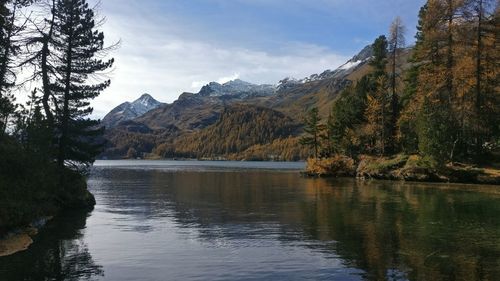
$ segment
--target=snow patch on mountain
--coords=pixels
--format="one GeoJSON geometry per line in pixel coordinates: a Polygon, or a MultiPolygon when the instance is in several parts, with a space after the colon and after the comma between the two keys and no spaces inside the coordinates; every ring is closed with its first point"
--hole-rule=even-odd
{"type": "Polygon", "coordinates": [[[352,62],[350,61],[345,64],[339,67],[339,69],[344,70],[348,70],[357,66],[363,62],[364,61],[354,61],[352,62]]]}
{"type": "Polygon", "coordinates": [[[370,61],[373,55],[373,50],[370,44],[343,65],[334,70],[327,70],[320,74],[314,74],[308,77],[299,80],[294,78],[286,78],[280,81],[277,86],[278,90],[282,90],[290,88],[302,84],[327,79],[343,79],[358,68],[364,65],[370,61]]]}
{"type": "Polygon", "coordinates": [[[206,85],[202,88],[198,94],[201,96],[219,97],[228,96],[236,96],[240,97],[255,96],[268,96],[274,94],[276,91],[276,87],[272,85],[265,84],[261,85],[254,84],[240,80],[241,79],[237,79],[221,84],[216,82],[212,82],[206,85]]]}

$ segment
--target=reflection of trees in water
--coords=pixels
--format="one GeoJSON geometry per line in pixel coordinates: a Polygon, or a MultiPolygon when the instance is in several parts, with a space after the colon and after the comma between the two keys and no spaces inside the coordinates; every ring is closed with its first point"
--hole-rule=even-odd
{"type": "Polygon", "coordinates": [[[443,190],[431,185],[421,185],[386,182],[345,182],[337,180],[311,180],[306,188],[310,197],[317,197],[312,203],[304,203],[302,208],[306,214],[305,231],[311,239],[332,239],[340,242],[333,244],[334,251],[344,259],[348,265],[366,270],[366,279],[384,280],[399,276],[412,280],[494,280],[495,276],[500,276],[500,223],[497,218],[500,213],[499,198],[482,193],[470,193],[462,190],[443,190]]]}
{"type": "Polygon", "coordinates": [[[173,216],[179,227],[194,228],[198,231],[198,239],[208,243],[218,240],[237,239],[265,239],[276,237],[285,243],[299,244],[317,251],[340,257],[347,266],[362,269],[369,280],[401,279],[420,280],[491,280],[500,275],[500,208],[498,192],[488,193],[464,191],[464,187],[387,182],[363,182],[352,180],[301,179],[296,174],[247,171],[240,173],[216,172],[172,172],[138,171],[113,171],[112,179],[116,179],[116,188],[105,191],[110,209],[116,208],[142,219],[160,215],[173,216]]]}
{"type": "Polygon", "coordinates": [[[79,212],[61,216],[47,225],[36,238],[35,242],[27,251],[19,253],[10,257],[0,258],[0,266],[1,280],[9,281],[30,280],[55,280],[59,281],[88,280],[94,280],[99,276],[104,276],[104,272],[101,266],[95,263],[87,246],[82,241],[81,230],[85,228],[87,214],[79,212]]]}
{"type": "Polygon", "coordinates": [[[298,179],[295,175],[255,173],[249,175],[222,173],[214,175],[201,173],[175,176],[171,179],[174,184],[170,195],[175,198],[175,216],[179,223],[188,227],[196,226],[199,230],[199,238],[208,242],[218,239],[264,238],[277,228],[279,239],[285,242],[306,240],[300,244],[321,252],[331,253],[342,258],[347,266],[365,270],[365,279],[374,280],[451,280],[494,280],[495,276],[500,276],[500,222],[497,218],[500,213],[499,196],[477,192],[471,192],[432,185],[386,182],[362,182],[351,180],[312,180],[298,179]]]}

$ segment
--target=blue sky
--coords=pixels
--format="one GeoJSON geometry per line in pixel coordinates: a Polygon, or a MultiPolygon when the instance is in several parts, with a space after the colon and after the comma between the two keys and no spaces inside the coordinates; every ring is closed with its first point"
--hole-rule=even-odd
{"type": "Polygon", "coordinates": [[[211,81],[225,82],[237,78],[256,83],[276,83],[281,79],[287,77],[301,78],[330,69],[338,67],[381,34],[386,34],[392,20],[397,16],[401,16],[407,27],[407,41],[412,44],[419,8],[424,4],[425,0],[389,0],[385,1],[365,0],[101,0],[100,14],[107,19],[103,27],[108,43],[121,40],[121,47],[112,54],[116,59],[116,64],[111,76],[113,85],[94,102],[95,117],[101,117],[113,107],[126,100],[133,100],[146,92],[165,102],[172,102],[184,91],[197,92],[201,86],[211,81]]]}

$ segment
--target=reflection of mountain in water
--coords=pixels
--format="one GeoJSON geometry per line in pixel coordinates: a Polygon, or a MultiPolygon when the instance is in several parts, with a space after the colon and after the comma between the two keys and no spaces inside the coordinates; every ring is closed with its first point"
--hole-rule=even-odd
{"type": "Polygon", "coordinates": [[[285,245],[298,245],[341,259],[347,267],[364,270],[364,278],[371,280],[444,280],[453,279],[476,280],[494,280],[494,276],[500,276],[500,241],[498,235],[500,223],[497,219],[500,208],[498,195],[455,189],[446,189],[436,185],[424,185],[387,182],[359,182],[352,180],[312,180],[298,178],[296,174],[247,171],[238,173],[222,172],[175,172],[115,170],[102,172],[116,187],[101,190],[110,210],[119,210],[137,218],[144,225],[151,225],[150,232],[154,229],[155,217],[172,217],[180,227],[196,231],[198,240],[204,243],[241,243],[245,241],[268,241],[276,239],[285,245]]]}
{"type": "Polygon", "coordinates": [[[73,213],[64,215],[49,223],[40,233],[36,238],[34,243],[27,251],[19,253],[9,257],[0,258],[0,279],[3,281],[36,280],[63,280],[67,281],[78,280],[94,280],[98,276],[104,276],[104,272],[101,266],[95,263],[87,247],[82,238],[81,230],[85,228],[87,213],[75,212],[73,213]]]}

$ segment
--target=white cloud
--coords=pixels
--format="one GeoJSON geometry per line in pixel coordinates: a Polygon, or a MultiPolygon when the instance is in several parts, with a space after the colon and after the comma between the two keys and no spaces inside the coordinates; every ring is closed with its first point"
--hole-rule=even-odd
{"type": "Polygon", "coordinates": [[[217,81],[219,84],[223,84],[227,82],[235,80],[240,78],[240,74],[238,73],[236,73],[230,76],[222,77],[218,79],[217,80],[217,81]]]}
{"type": "Polygon", "coordinates": [[[206,85],[210,82],[206,81],[193,81],[191,85],[191,89],[196,90],[194,89],[199,89],[205,85],[206,85]]]}
{"type": "Polygon", "coordinates": [[[345,62],[347,58],[339,55],[325,47],[297,42],[283,42],[283,47],[272,51],[248,48],[229,42],[218,41],[214,42],[196,38],[196,31],[184,26],[176,26],[174,22],[168,22],[163,18],[145,18],[131,22],[123,12],[112,14],[105,10],[107,20],[104,29],[108,43],[123,40],[120,49],[112,53],[116,60],[114,72],[110,75],[112,85],[92,103],[95,117],[101,118],[115,106],[125,101],[132,101],[145,92],[164,102],[173,102],[184,91],[196,92],[204,85],[211,81],[222,83],[239,78],[249,82],[275,84],[282,78],[290,76],[300,78],[329,69],[335,68],[345,62]]]}

